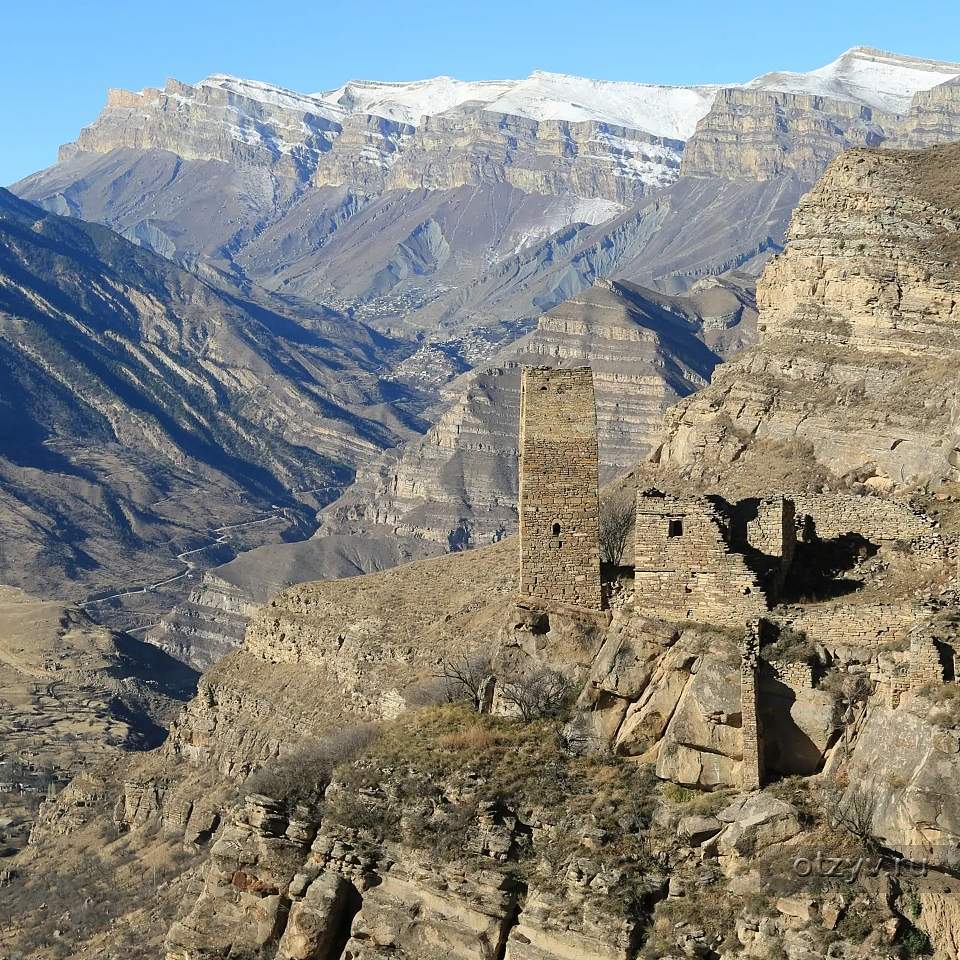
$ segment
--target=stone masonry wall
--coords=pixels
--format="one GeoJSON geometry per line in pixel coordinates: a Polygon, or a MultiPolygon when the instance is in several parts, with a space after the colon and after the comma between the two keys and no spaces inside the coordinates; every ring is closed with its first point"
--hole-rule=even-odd
{"type": "Polygon", "coordinates": [[[713,502],[700,498],[676,498],[639,491],[637,506],[635,573],[635,609],[644,615],[679,621],[690,621],[740,628],[749,620],[762,616],[767,610],[767,601],[757,577],[740,554],[733,551],[727,543],[725,518],[713,502]]]}
{"type": "Polygon", "coordinates": [[[550,600],[595,609],[601,609],[599,530],[598,457],[595,398],[592,373],[589,368],[559,369],[532,367],[523,369],[521,385],[520,464],[520,492],[521,596],[535,600],[550,600]]]}
{"type": "Polygon", "coordinates": [[[792,500],[778,496],[769,498],[742,500],[733,506],[733,515],[738,528],[736,532],[750,547],[771,558],[781,558],[788,564],[793,560],[796,543],[795,507],[792,500]]]}
{"type": "Polygon", "coordinates": [[[804,661],[783,661],[775,660],[769,662],[771,675],[774,680],[796,692],[814,689],[814,676],[812,663],[804,661]]]}
{"type": "Polygon", "coordinates": [[[903,503],[878,497],[838,494],[826,494],[816,496],[802,495],[794,497],[797,518],[802,532],[807,528],[822,540],[835,539],[849,533],[858,533],[872,542],[887,540],[911,540],[931,533],[933,527],[930,518],[903,503]]]}
{"type": "Polygon", "coordinates": [[[833,603],[801,608],[790,607],[779,611],[773,620],[805,634],[810,641],[821,644],[833,654],[841,647],[871,647],[875,649],[885,644],[905,641],[919,614],[916,604],[910,601],[901,602],[833,603]]]}
{"type": "Polygon", "coordinates": [[[908,680],[911,689],[917,689],[926,685],[940,685],[944,683],[944,668],[936,645],[931,637],[915,632],[911,637],[908,680]]]}
{"type": "Polygon", "coordinates": [[[730,513],[732,522],[730,542],[734,548],[740,550],[747,549],[756,551],[761,554],[764,571],[761,582],[769,599],[775,602],[782,593],[795,558],[797,539],[797,529],[794,501],[779,495],[762,499],[752,498],[740,501],[732,506],[730,513]]]}
{"type": "Polygon", "coordinates": [[[752,621],[747,626],[741,649],[741,671],[740,686],[741,708],[742,762],[742,777],[741,786],[744,791],[759,789],[763,784],[763,752],[760,745],[760,733],[757,715],[757,684],[759,664],[759,625],[752,621]]]}

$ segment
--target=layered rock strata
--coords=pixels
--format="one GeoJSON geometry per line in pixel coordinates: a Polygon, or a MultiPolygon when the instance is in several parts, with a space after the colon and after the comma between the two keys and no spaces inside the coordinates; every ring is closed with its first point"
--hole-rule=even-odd
{"type": "Polygon", "coordinates": [[[919,154],[852,151],[838,158],[793,216],[787,250],[769,266],[758,288],[760,343],[737,359],[716,369],[710,388],[674,407],[666,417],[666,442],[655,457],[661,465],[698,479],[743,473],[748,462],[795,460],[804,479],[821,470],[886,493],[955,477],[959,459],[957,392],[946,373],[960,350],[957,303],[960,289],[953,253],[960,224],[955,178],[957,148],[945,147],[919,154]]]}

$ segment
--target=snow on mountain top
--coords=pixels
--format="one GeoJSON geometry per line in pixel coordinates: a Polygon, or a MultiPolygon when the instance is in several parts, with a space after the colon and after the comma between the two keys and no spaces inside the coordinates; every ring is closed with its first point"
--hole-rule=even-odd
{"type": "Polygon", "coordinates": [[[779,72],[764,75],[748,83],[746,87],[786,92],[816,95],[860,103],[883,111],[902,114],[908,111],[913,93],[926,90],[960,76],[960,65],[903,56],[865,47],[853,47],[827,66],[805,73],[779,72]]]}
{"type": "Polygon", "coordinates": [[[318,99],[335,104],[351,113],[365,113],[415,125],[425,116],[436,115],[470,101],[488,103],[507,92],[517,82],[513,81],[486,81],[466,82],[444,76],[425,80],[403,83],[360,81],[351,81],[332,91],[315,95],[318,99]]]}
{"type": "Polygon", "coordinates": [[[646,131],[654,135],[683,140],[692,135],[698,121],[708,113],[719,86],[680,87],[622,82],[593,80],[572,76],[538,71],[513,85],[512,89],[487,105],[488,110],[528,117],[536,120],[595,121],[646,131]]]}
{"type": "MultiPolygon", "coordinates": [[[[338,120],[349,114],[367,114],[417,126],[424,117],[437,115],[470,102],[490,111],[537,120],[594,121],[638,130],[672,139],[687,140],[694,132],[697,122],[708,113],[720,85],[674,86],[595,80],[538,70],[523,80],[461,81],[446,76],[411,82],[351,81],[334,90],[308,96],[265,83],[216,74],[200,82],[199,87],[215,87],[269,105],[338,120]]],[[[907,112],[913,94],[960,76],[960,65],[896,55],[864,47],[854,47],[828,65],[806,73],[780,72],[766,74],[743,85],[729,86],[816,95],[861,104],[894,113],[907,112]]]]}
{"type": "Polygon", "coordinates": [[[643,130],[658,136],[683,139],[692,134],[698,120],[708,112],[717,87],[674,87],[592,80],[578,77],[537,71],[524,80],[465,82],[446,77],[408,83],[384,83],[352,81],[333,91],[315,96],[352,112],[363,112],[413,124],[419,123],[422,117],[435,115],[469,102],[481,103],[487,110],[536,120],[595,121],[643,130]]]}

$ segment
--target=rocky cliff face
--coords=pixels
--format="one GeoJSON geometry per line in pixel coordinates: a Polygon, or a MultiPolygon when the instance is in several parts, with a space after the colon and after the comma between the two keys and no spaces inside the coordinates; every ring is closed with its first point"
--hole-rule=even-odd
{"type": "Polygon", "coordinates": [[[685,146],[682,173],[693,176],[717,176],[766,180],[791,171],[807,182],[815,181],[838,152],[851,147],[921,148],[958,139],[954,66],[926,61],[912,61],[868,48],[854,48],[826,67],[807,75],[778,73],[763,76],[742,87],[725,88],[718,93],[708,114],[699,121],[696,131],[685,146]],[[900,71],[912,71],[913,84],[900,71]]]}
{"type": "Polygon", "coordinates": [[[600,120],[539,119],[470,100],[401,121],[330,101],[224,77],[215,77],[194,86],[170,79],[164,88],[134,92],[111,89],[103,114],[72,143],[61,148],[61,162],[81,153],[105,154],[117,149],[170,150],[184,159],[251,164],[274,170],[279,175],[318,187],[348,184],[371,194],[396,189],[446,189],[504,182],[529,193],[600,197],[619,203],[634,201],[650,186],[660,186],[676,178],[683,138],[600,120]]]}
{"type": "Polygon", "coordinates": [[[903,118],[894,135],[896,146],[909,149],[921,149],[939,144],[956,141],[960,135],[960,80],[953,79],[926,91],[919,92],[913,97],[908,114],[903,118]]]}
{"type": "Polygon", "coordinates": [[[838,159],[793,215],[787,251],[768,268],[758,289],[760,344],[731,363],[719,367],[708,390],[674,408],[668,415],[666,440],[656,459],[663,465],[700,478],[736,475],[751,459],[787,457],[808,473],[815,464],[834,477],[888,491],[954,479],[958,459],[956,398],[951,380],[943,378],[957,351],[956,235],[959,230],[955,147],[945,147],[919,154],[852,151],[838,159]]]}
{"type": "Polygon", "coordinates": [[[732,88],[719,93],[709,114],[698,124],[697,131],[686,146],[683,163],[683,173],[693,176],[719,175],[731,178],[770,179],[792,171],[809,183],[815,180],[829,161],[842,149],[856,145],[876,145],[885,139],[883,128],[873,117],[873,111],[859,104],[794,93],[732,88]]]}

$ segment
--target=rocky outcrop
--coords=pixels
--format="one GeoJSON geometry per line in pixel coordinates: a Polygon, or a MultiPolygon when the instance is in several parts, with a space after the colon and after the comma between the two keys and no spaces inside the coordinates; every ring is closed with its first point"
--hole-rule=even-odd
{"type": "Polygon", "coordinates": [[[960,762],[960,743],[955,720],[950,710],[936,705],[936,690],[931,688],[906,698],[895,711],[881,701],[872,705],[856,740],[848,769],[849,784],[846,801],[853,808],[860,805],[872,831],[889,846],[916,861],[953,869],[960,860],[960,814],[953,785],[960,762]]]}
{"type": "Polygon", "coordinates": [[[511,564],[516,555],[515,541],[464,554],[452,566],[442,558],[401,566],[370,578],[304,584],[285,591],[263,607],[248,628],[244,647],[227,655],[203,676],[197,695],[170,731],[170,750],[194,764],[214,767],[227,777],[241,778],[269,758],[292,750],[299,741],[349,723],[393,717],[423,697],[421,688],[435,683],[441,660],[482,646],[484,637],[498,634],[504,615],[504,604],[514,591],[511,564]],[[473,589],[479,581],[489,588],[483,597],[473,589]]]}
{"type": "MultiPolygon", "coordinates": [[[[514,814],[484,807],[465,833],[472,858],[440,863],[421,850],[397,842],[371,843],[366,831],[321,818],[303,806],[291,812],[266,796],[250,795],[212,846],[201,893],[168,934],[167,960],[192,960],[217,949],[237,958],[268,955],[287,960],[342,956],[362,960],[388,956],[424,960],[451,956],[475,960],[498,954],[508,957],[607,960],[629,957],[635,939],[629,905],[602,899],[619,878],[599,872],[586,861],[559,882],[570,891],[565,901],[548,889],[529,888],[509,867],[507,854],[519,839],[529,845],[514,814]]],[[[335,780],[327,790],[334,794],[343,787],[335,780]]]]}
{"type": "Polygon", "coordinates": [[[666,441],[656,457],[661,465],[703,478],[743,473],[753,458],[764,458],[778,471],[783,461],[796,460],[796,479],[803,483],[820,469],[888,492],[954,477],[958,458],[956,399],[942,372],[959,348],[956,304],[959,290],[951,248],[960,225],[957,194],[949,187],[957,148],[946,147],[922,154],[888,154],[854,150],[840,157],[793,215],[787,250],[768,268],[758,289],[760,344],[733,362],[719,367],[708,390],[674,407],[666,418],[666,441]]]}

